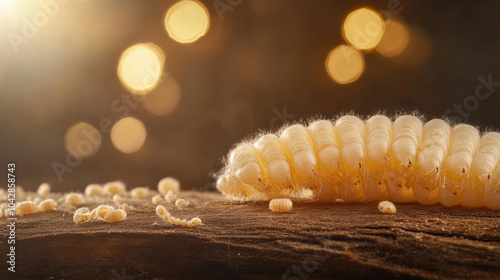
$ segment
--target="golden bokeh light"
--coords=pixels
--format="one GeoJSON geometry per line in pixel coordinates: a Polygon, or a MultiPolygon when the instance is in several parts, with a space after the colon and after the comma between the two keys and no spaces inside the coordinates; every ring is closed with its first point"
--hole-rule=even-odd
{"type": "Polygon", "coordinates": [[[145,43],[143,44],[137,44],[130,47],[123,52],[120,58],[117,71],[119,79],[124,87],[131,92],[138,95],[142,95],[146,94],[156,87],[160,80],[162,74],[165,55],[162,50],[152,43],[145,43]]]}
{"type": "Polygon", "coordinates": [[[164,26],[170,37],[174,40],[180,43],[190,43],[194,42],[207,33],[210,26],[210,20],[208,11],[204,5],[200,1],[186,0],[181,0],[169,8],[164,20],[164,26]]]}
{"type": "Polygon", "coordinates": [[[382,38],[374,50],[387,57],[392,57],[400,55],[406,48],[408,46],[409,36],[406,26],[401,22],[397,20],[393,19],[385,20],[385,30],[384,34],[382,38]]]}
{"type": "Polygon", "coordinates": [[[126,117],[116,122],[113,127],[111,133],[111,139],[114,146],[120,151],[124,153],[132,153],[138,151],[143,145],[146,139],[147,135],[146,129],[142,122],[136,118],[130,117],[126,117]]]}
{"type": "Polygon", "coordinates": [[[361,50],[370,50],[376,47],[380,41],[384,33],[384,23],[380,14],[373,10],[368,8],[361,8],[350,13],[345,20],[343,25],[342,32],[345,40],[351,45],[361,50]]]}
{"type": "Polygon", "coordinates": [[[409,26],[407,30],[409,35],[409,41],[407,46],[403,52],[398,56],[396,62],[404,65],[411,68],[415,68],[420,66],[428,60],[431,55],[432,51],[432,45],[430,40],[424,31],[417,27],[413,26],[409,26]]]}
{"type": "Polygon", "coordinates": [[[66,132],[64,140],[64,144],[67,151],[73,156],[77,158],[88,158],[94,155],[99,149],[101,145],[102,139],[100,132],[90,124],[84,122],[80,122],[70,127],[66,132]]]}
{"type": "Polygon", "coordinates": [[[340,84],[345,84],[353,82],[359,78],[363,72],[365,67],[365,62],[363,56],[360,51],[356,49],[346,45],[342,45],[333,49],[329,54],[326,60],[326,69],[331,78],[336,82],[340,84]]]}
{"type": "Polygon", "coordinates": [[[154,91],[150,92],[142,103],[145,108],[150,112],[158,116],[163,116],[169,114],[174,111],[180,101],[181,93],[180,89],[175,79],[170,76],[165,78],[162,82],[154,91]]]}

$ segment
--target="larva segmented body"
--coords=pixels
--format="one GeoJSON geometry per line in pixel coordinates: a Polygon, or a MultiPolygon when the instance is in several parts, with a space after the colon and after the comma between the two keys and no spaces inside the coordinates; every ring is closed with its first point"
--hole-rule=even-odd
{"type": "Polygon", "coordinates": [[[291,210],[293,206],[293,204],[291,200],[289,199],[272,199],[269,204],[269,208],[274,212],[287,212],[291,210]]]}
{"type": "Polygon", "coordinates": [[[335,121],[319,120],[312,122],[307,126],[296,124],[285,127],[276,134],[263,134],[251,141],[240,143],[229,153],[225,167],[221,172],[216,185],[220,191],[235,198],[250,200],[266,200],[278,198],[316,199],[322,201],[343,201],[366,202],[388,200],[400,203],[417,202],[424,204],[440,203],[446,206],[486,207],[500,211],[500,133],[490,132],[481,135],[475,127],[465,124],[460,124],[452,127],[444,120],[434,119],[424,124],[419,117],[408,115],[401,115],[392,122],[387,116],[375,115],[364,121],[354,116],[347,115],[339,118],[335,121]]]}
{"type": "Polygon", "coordinates": [[[16,215],[17,215],[21,216],[35,213],[39,211],[38,205],[35,203],[31,201],[26,201],[19,203],[16,207],[16,215]]]}

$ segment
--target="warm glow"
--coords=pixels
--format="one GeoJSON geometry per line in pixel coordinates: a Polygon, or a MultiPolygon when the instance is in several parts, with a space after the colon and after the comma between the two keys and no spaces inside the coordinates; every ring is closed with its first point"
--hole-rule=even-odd
{"type": "Polygon", "coordinates": [[[337,47],[330,52],[326,61],[326,68],[328,73],[333,80],[340,84],[344,84],[353,82],[358,79],[363,72],[365,67],[365,64],[363,56],[359,51],[349,46],[345,45],[342,45],[337,47]]]}
{"type": "Polygon", "coordinates": [[[102,140],[101,135],[98,130],[91,125],[85,122],[81,122],[74,125],[68,129],[65,135],[64,142],[65,147],[68,152],[73,156],[77,158],[87,158],[92,156],[99,150],[102,140]]]}
{"type": "Polygon", "coordinates": [[[406,26],[402,23],[394,19],[390,19],[385,21],[385,31],[383,36],[380,42],[376,47],[376,51],[383,55],[387,57],[391,57],[396,56],[400,54],[404,51],[408,44],[409,38],[408,32],[406,26]]]}
{"type": "Polygon", "coordinates": [[[431,54],[432,50],[432,46],[430,41],[426,34],[420,29],[414,26],[408,27],[409,41],[407,46],[403,52],[398,56],[396,61],[405,65],[411,68],[419,67],[428,60],[431,54]]]}
{"type": "Polygon", "coordinates": [[[158,116],[166,115],[172,112],[177,106],[180,100],[180,89],[178,85],[174,79],[170,76],[163,80],[162,83],[155,90],[148,94],[146,98],[142,103],[147,110],[152,113],[158,116]]]}
{"type": "Polygon", "coordinates": [[[135,118],[131,117],[127,117],[122,119],[115,123],[112,129],[111,134],[111,139],[115,147],[120,151],[124,153],[132,153],[140,149],[144,143],[146,139],[147,133],[145,127],[142,122],[135,118]]]}
{"type": "Polygon", "coordinates": [[[163,51],[155,45],[151,43],[147,43],[145,44],[137,44],[130,47],[123,52],[120,58],[118,69],[118,75],[124,87],[131,92],[135,94],[142,95],[148,93],[157,85],[160,80],[163,69],[164,57],[163,51]]]}
{"type": "Polygon", "coordinates": [[[344,21],[342,32],[345,39],[350,45],[362,50],[370,50],[377,46],[381,39],[384,33],[384,23],[382,17],[376,12],[367,8],[361,8],[350,13],[344,21]]]}
{"type": "Polygon", "coordinates": [[[201,3],[197,1],[187,0],[182,0],[170,7],[165,17],[164,24],[169,36],[176,41],[180,43],[190,43],[194,42],[207,33],[210,25],[209,13],[205,6],[201,3]]]}

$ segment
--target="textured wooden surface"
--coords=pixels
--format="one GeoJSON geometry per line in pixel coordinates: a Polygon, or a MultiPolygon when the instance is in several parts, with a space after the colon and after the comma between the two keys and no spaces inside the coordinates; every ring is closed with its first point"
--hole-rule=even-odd
{"type": "MultiPolygon", "coordinates": [[[[377,203],[358,204],[295,203],[293,210],[284,214],[270,212],[267,202],[243,203],[225,200],[220,194],[183,192],[180,197],[190,200],[191,204],[183,211],[163,202],[174,216],[181,218],[201,217],[205,225],[194,228],[186,228],[171,225],[155,215],[155,208],[150,199],[123,199],[127,204],[135,206],[125,221],[111,224],[95,221],[84,224],[75,224],[72,220],[73,208],[61,202],[57,211],[18,217],[17,229],[16,274],[6,272],[5,260],[7,251],[5,218],[0,219],[2,252],[0,259],[2,263],[1,279],[245,279],[357,279],[368,278],[443,279],[500,279],[500,213],[485,209],[447,208],[441,206],[397,205],[399,211],[394,215],[382,214],[377,209],[377,203]]],[[[87,202],[89,207],[97,206],[101,201],[87,202]]],[[[50,194],[55,198],[61,200],[61,194],[50,194]]]]}

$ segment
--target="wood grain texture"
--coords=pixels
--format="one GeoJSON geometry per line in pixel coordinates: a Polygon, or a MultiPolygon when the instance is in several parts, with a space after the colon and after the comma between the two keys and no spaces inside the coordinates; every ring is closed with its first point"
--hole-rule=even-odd
{"type": "MultiPolygon", "coordinates": [[[[381,214],[377,208],[377,203],[355,204],[295,203],[293,210],[287,213],[274,213],[269,210],[267,202],[243,203],[226,200],[221,194],[211,193],[183,192],[179,195],[192,203],[181,211],[172,204],[162,203],[173,216],[180,218],[200,217],[205,225],[192,228],[173,226],[156,215],[150,196],[140,199],[124,196],[124,202],[134,207],[125,221],[110,224],[96,221],[77,225],[72,220],[73,211],[77,208],[60,203],[57,211],[18,217],[16,231],[16,273],[7,273],[4,264],[0,275],[2,279],[227,279],[359,279],[367,278],[444,279],[500,279],[500,212],[485,209],[447,208],[441,206],[399,205],[395,215],[381,214]]],[[[0,219],[2,252],[0,261],[5,264],[7,250],[5,218],[0,219]]],[[[62,194],[50,194],[55,200],[62,198],[62,194]]],[[[99,205],[96,201],[85,206],[93,207],[99,205]]]]}

